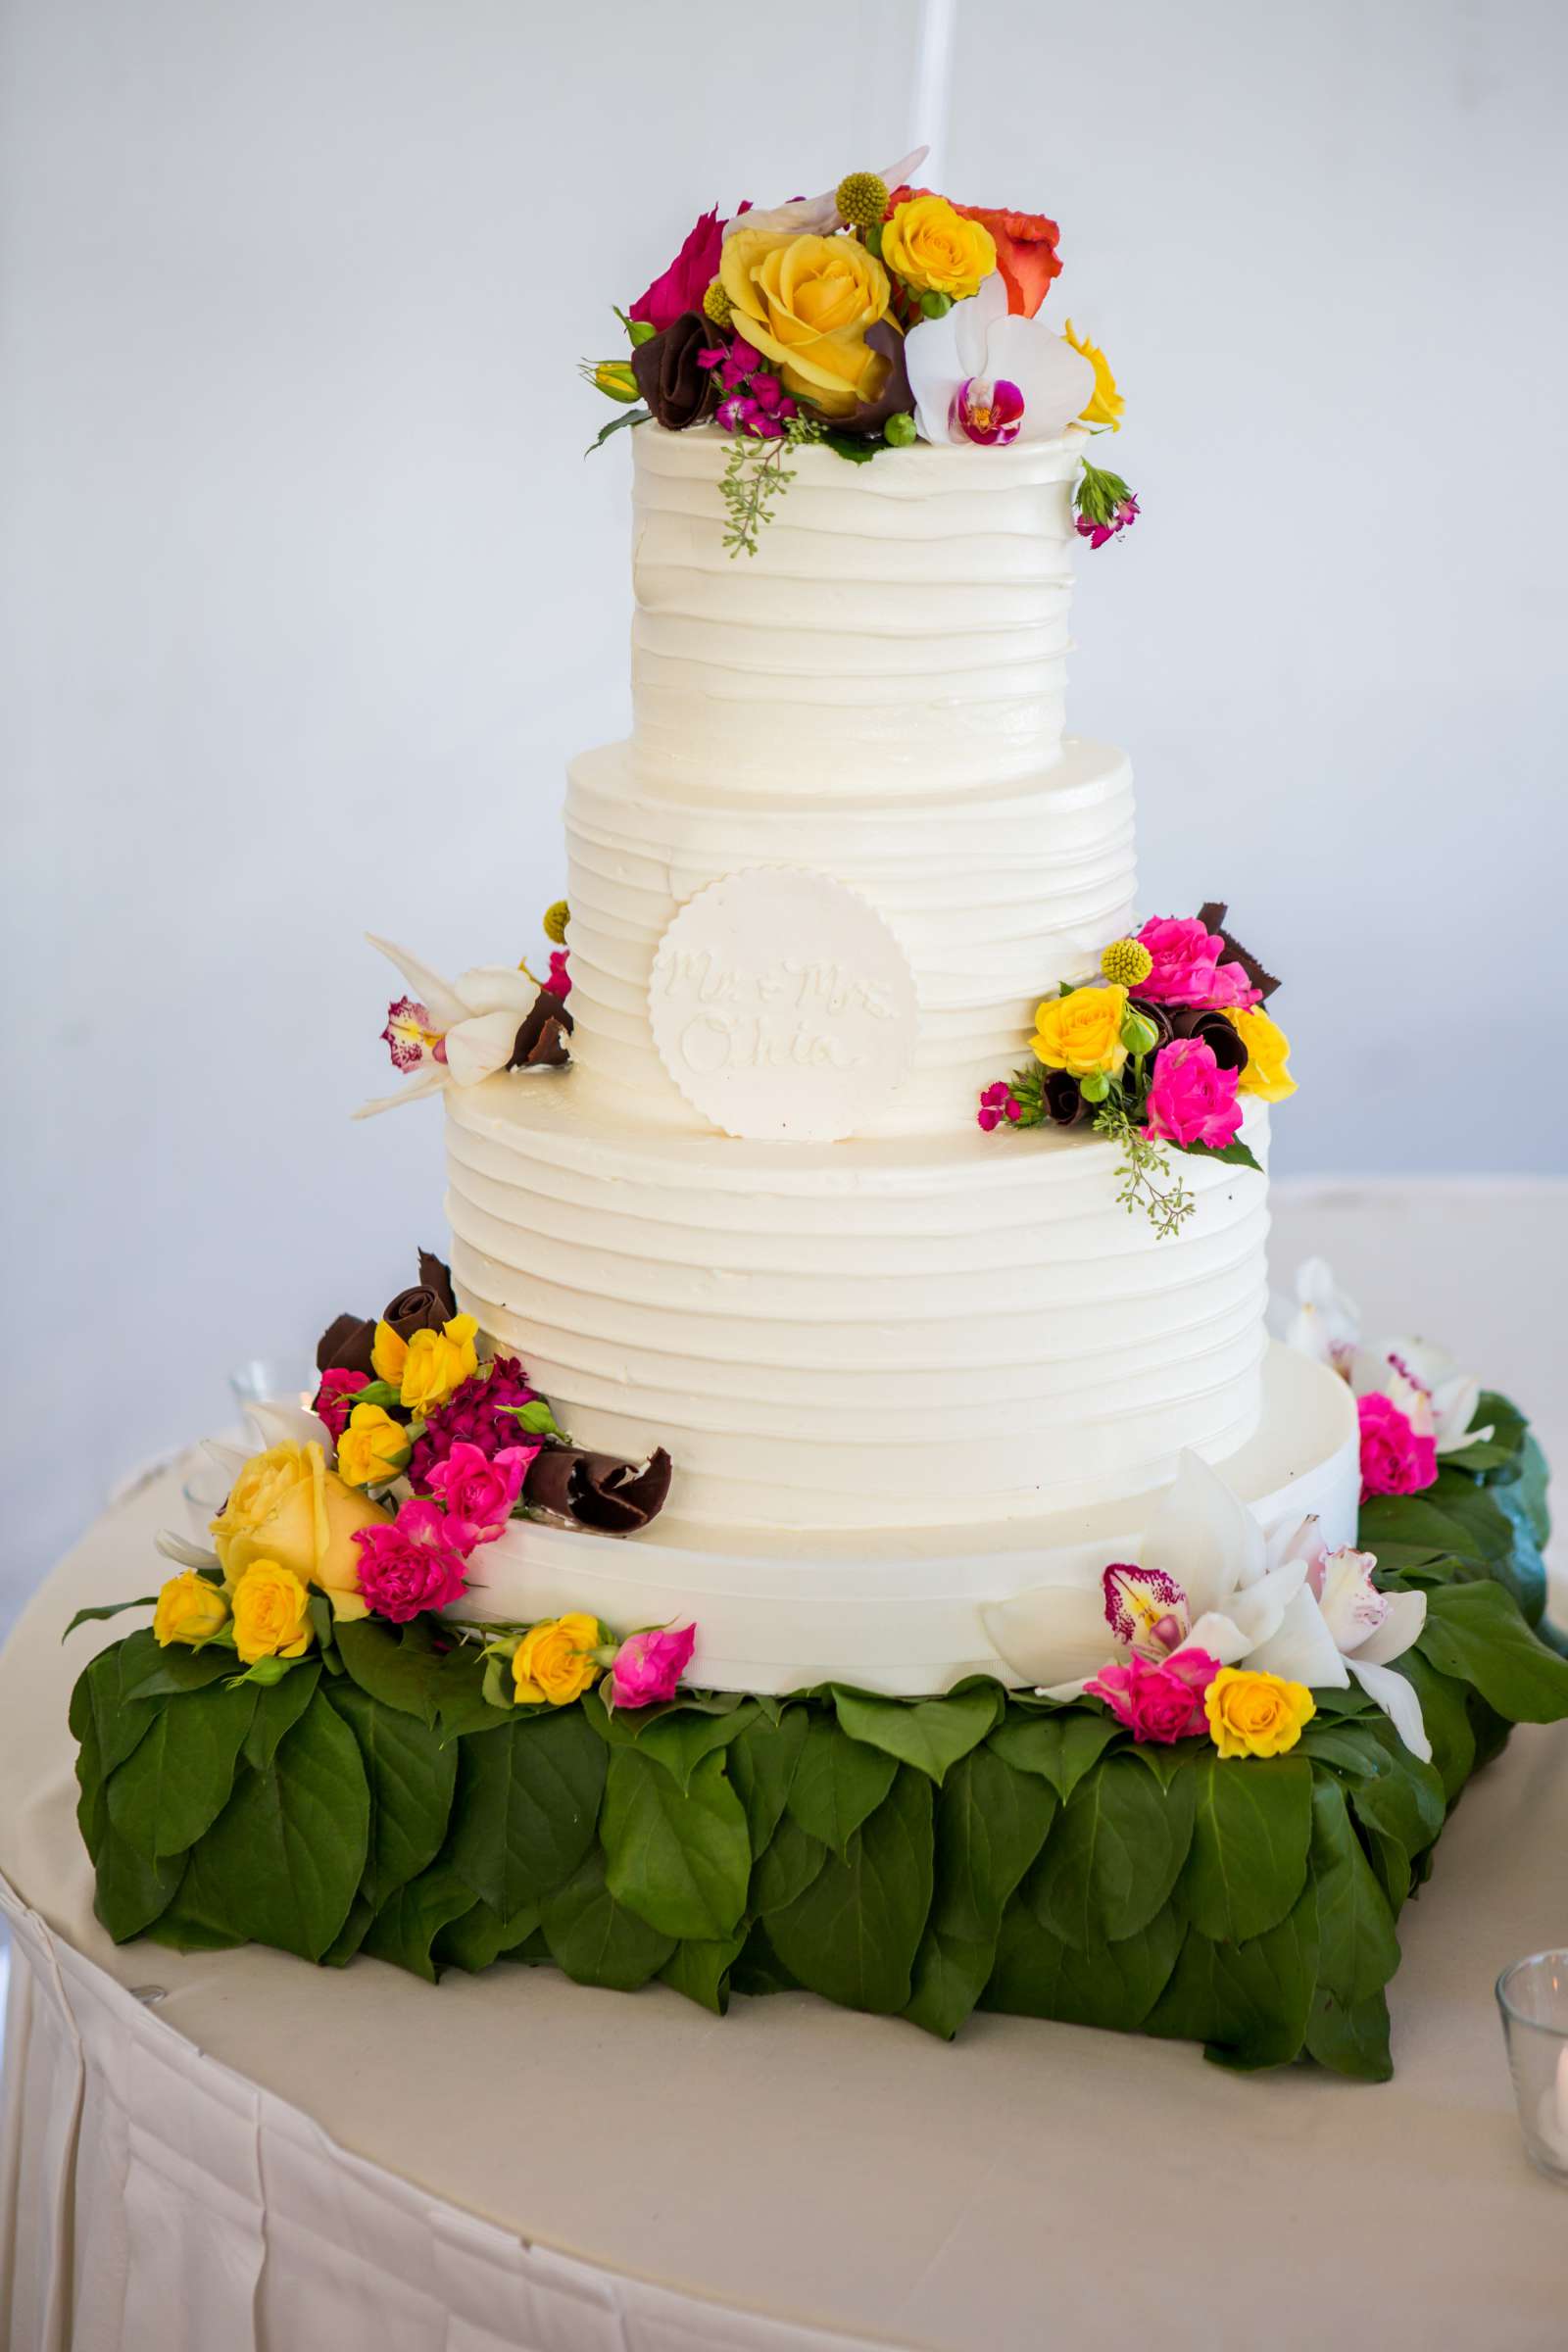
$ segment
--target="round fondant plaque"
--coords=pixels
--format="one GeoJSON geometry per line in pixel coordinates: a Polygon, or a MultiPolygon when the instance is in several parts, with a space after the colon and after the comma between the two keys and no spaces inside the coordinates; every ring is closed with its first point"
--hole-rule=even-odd
{"type": "Polygon", "coordinates": [[[691,899],[663,932],[648,992],[656,1047],[676,1086],[697,1110],[727,1134],[747,1138],[832,1141],[860,1131],[900,1085],[912,1054],[917,1023],[916,992],[907,958],[891,930],[863,898],[824,874],[795,868],[760,868],[728,875],[691,899]]]}

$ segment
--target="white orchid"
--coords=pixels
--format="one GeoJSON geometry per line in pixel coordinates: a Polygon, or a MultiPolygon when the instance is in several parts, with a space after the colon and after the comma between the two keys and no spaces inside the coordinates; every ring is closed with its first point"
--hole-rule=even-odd
{"type": "Polygon", "coordinates": [[[1289,1346],[1342,1374],[1357,1396],[1376,1393],[1386,1396],[1406,1418],[1417,1436],[1434,1438],[1439,1456],[1491,1438],[1494,1428],[1472,1429],[1481,1392],[1479,1380],[1463,1371],[1444,1349],[1418,1337],[1396,1337],[1372,1346],[1363,1345],[1361,1312],[1349,1296],[1338,1288],[1327,1262],[1317,1256],[1303,1262],[1296,1277],[1296,1312],[1285,1333],[1289,1346]]]}
{"type": "MultiPolygon", "coordinates": [[[[760,230],[789,234],[831,234],[846,225],[836,204],[837,182],[835,187],[814,198],[793,200],[765,210],[751,209],[725,222],[724,239],[741,230],[760,230]]],[[[925,160],[930,148],[923,144],[877,174],[891,191],[907,182],[925,160]]]]}
{"type": "Polygon", "coordinates": [[[1075,1698],[1102,1668],[1133,1653],[1152,1661],[1202,1650],[1222,1665],[1246,1665],[1318,1688],[1347,1688],[1352,1676],[1390,1716],[1407,1745],[1425,1760],[1431,1755],[1414,1689],[1388,1668],[1415,1640],[1426,1618],[1424,1594],[1383,1594],[1371,1584],[1372,1555],[1325,1550],[1312,1520],[1281,1526],[1270,1538],[1219,1476],[1197,1455],[1186,1451],[1140,1548],[1139,1563],[1109,1563],[1097,1586],[1049,1584],[983,1610],[983,1622],[998,1652],[1012,1671],[1056,1699],[1075,1698]]]}
{"type": "Polygon", "coordinates": [[[1041,318],[1009,314],[1007,290],[999,271],[990,274],[973,297],[957,302],[940,318],[923,319],[905,337],[905,357],[920,437],[937,444],[971,441],[985,444],[1053,439],[1083,413],[1095,391],[1094,366],[1041,318]]]}
{"type": "Polygon", "coordinates": [[[353,1115],[364,1118],[451,1085],[470,1086],[509,1066],[519,1027],[538,1001],[541,985],[522,969],[476,967],[450,983],[399,946],[368,934],[370,943],[392,962],[416,994],[396,1001],[389,1006],[387,1028],[381,1032],[399,1073],[418,1073],[399,1094],[367,1102],[353,1115]]]}

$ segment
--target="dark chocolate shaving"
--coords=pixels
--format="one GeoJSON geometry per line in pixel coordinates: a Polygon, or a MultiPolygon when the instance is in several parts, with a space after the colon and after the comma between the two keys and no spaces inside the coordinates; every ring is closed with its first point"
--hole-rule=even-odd
{"type": "Polygon", "coordinates": [[[1042,1105],[1049,1120],[1059,1127],[1072,1127],[1089,1117],[1089,1105],[1085,1102],[1078,1080],[1065,1070],[1052,1069],[1044,1072],[1042,1082],[1042,1105]]]}
{"type": "Polygon", "coordinates": [[[533,1066],[561,1066],[569,1060],[567,1039],[573,1027],[572,1017],[562,999],[548,990],[542,990],[535,1004],[519,1026],[508,1067],[514,1069],[533,1066]]]}
{"type": "Polygon", "coordinates": [[[545,1447],[530,1466],[523,1485],[527,1503],[599,1533],[627,1534],[645,1527],[659,1513],[667,1497],[672,1474],[671,1456],[661,1446],[644,1465],[560,1444],[545,1447]]]}
{"type": "Polygon", "coordinates": [[[698,355],[704,348],[712,348],[718,339],[712,326],[699,311],[682,313],[668,326],[634,349],[629,363],[639,389],[655,422],[665,429],[679,431],[704,421],[718,406],[720,391],[717,369],[704,368],[698,355]]]}
{"type": "Polygon", "coordinates": [[[881,393],[873,399],[859,401],[848,416],[826,419],[830,430],[880,441],[883,427],[894,414],[909,414],[915,406],[906,368],[904,335],[893,321],[885,318],[867,327],[862,338],[867,347],[891,363],[881,393]]]}
{"type": "Polygon", "coordinates": [[[1247,973],[1250,984],[1260,992],[1260,998],[1265,1001],[1282,985],[1244,945],[1223,925],[1228,906],[1222,902],[1207,902],[1199,911],[1199,919],[1208,931],[1221,937],[1228,952],[1228,958],[1239,962],[1247,973]]]}
{"type": "Polygon", "coordinates": [[[318,1345],[316,1361],[319,1373],[335,1370],[364,1373],[368,1379],[372,1373],[371,1352],[374,1337],[374,1323],[346,1312],[338,1315],[322,1335],[318,1345]]]}
{"type": "Polygon", "coordinates": [[[1180,1039],[1196,1039],[1208,1045],[1219,1070],[1242,1070],[1248,1059],[1248,1050],[1236,1026],[1220,1011],[1212,1009],[1170,1008],[1171,1035],[1180,1039]]]}
{"type": "MultiPolygon", "coordinates": [[[[398,1294],[384,1308],[382,1318],[405,1342],[421,1328],[439,1329],[458,1312],[450,1270],[436,1254],[421,1249],[418,1253],[418,1283],[398,1294]]],[[[369,1377],[374,1372],[371,1357],[377,1321],[344,1313],[336,1317],[318,1343],[317,1369],[361,1372],[369,1377]]]]}

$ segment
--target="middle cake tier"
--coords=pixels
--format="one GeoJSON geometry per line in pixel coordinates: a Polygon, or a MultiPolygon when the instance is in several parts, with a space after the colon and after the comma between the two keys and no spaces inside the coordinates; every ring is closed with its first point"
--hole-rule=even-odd
{"type": "Polygon", "coordinates": [[[680,908],[712,881],[751,868],[789,866],[819,871],[858,893],[885,920],[909,961],[920,1022],[910,1069],[894,1097],[857,1131],[868,1135],[956,1132],[972,1122],[978,1090],[1018,1062],[1038,1003],[1063,980],[1090,974],[1105,942],[1130,928],[1135,889],[1133,789],[1128,761],[1118,750],[1069,738],[1059,762],[1033,780],[937,802],[724,795],[699,786],[650,785],[621,744],[587,753],[572,763],[566,804],[575,1100],[614,1107],[618,1120],[702,1131],[707,1123],[678,1091],[659,1055],[650,1026],[648,988],[661,938],[680,908]]]}
{"type": "MultiPolygon", "coordinates": [[[[972,1124],[939,1141],[780,1145],[638,1130],[583,1102],[575,1070],[492,1079],[447,1092],[448,1207],[458,1297],[503,1353],[519,1355],[579,1445],[639,1458],[663,1444],[676,1464],[669,1509],[681,1521],[720,1528],[980,1527],[1153,1490],[1169,1479],[1184,1446],[1219,1463],[1249,1440],[1257,1424],[1264,1347],[1266,1185],[1262,1172],[1201,1159],[1182,1170],[1197,1205],[1178,1233],[1162,1240],[1118,1202],[1115,1149],[1052,1130],[986,1138],[972,1124]]],[[[1261,1161],[1266,1152],[1267,1111],[1254,1103],[1243,1132],[1261,1161]]]]}

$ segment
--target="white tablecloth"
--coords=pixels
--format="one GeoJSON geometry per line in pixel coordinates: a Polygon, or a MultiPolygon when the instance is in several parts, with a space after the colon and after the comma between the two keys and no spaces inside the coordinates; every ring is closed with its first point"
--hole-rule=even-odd
{"type": "MultiPolygon", "coordinates": [[[[796,1995],[738,2002],[720,2023],[659,1985],[633,1997],[578,1989],[552,1972],[502,1968],[431,1987],[371,1960],[325,1972],[262,1949],[184,1957],[144,1942],[115,1949],[92,1919],[90,1871],[75,1835],[67,1691],[105,1627],[58,1640],[75,1605],[147,1586],[150,1533],[177,1505],[166,1483],[111,1512],[35,1598],[0,1660],[0,1864],[15,1939],[0,2169],[0,2343],[22,2352],[795,2352],[872,2341],[935,2352],[1049,2352],[1156,2340],[1164,2352],[1424,2346],[1430,2352],[1561,2352],[1568,2343],[1568,2197],[1528,2169],[1518,2138],[1491,1986],[1508,1959],[1568,1938],[1568,1731],[1526,1731],[1469,1792],[1445,1838],[1433,1882],[1400,1923],[1406,1962],[1394,1985],[1396,2082],[1373,2089],[1305,2070],[1246,2079],[1203,2065],[1196,2048],[1008,2019],[977,2017],[953,2046],[796,1995]]],[[[1383,1246],[1364,1200],[1345,1200],[1338,1254],[1357,1237],[1372,1262],[1383,1246]]],[[[1483,1366],[1539,1407],[1528,1362],[1483,1366]]]]}

